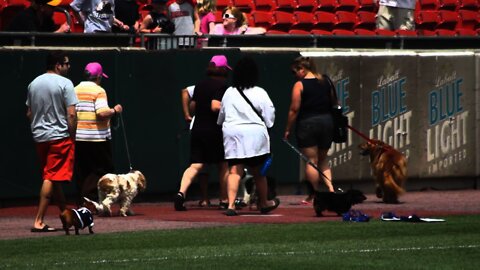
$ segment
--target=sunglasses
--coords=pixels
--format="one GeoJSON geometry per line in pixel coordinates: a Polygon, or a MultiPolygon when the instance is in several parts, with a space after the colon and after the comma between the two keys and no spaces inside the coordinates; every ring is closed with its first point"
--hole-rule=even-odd
{"type": "Polygon", "coordinates": [[[226,19],[233,18],[231,19],[235,18],[233,14],[230,14],[226,13],[224,14],[223,15],[223,19],[226,19]]]}

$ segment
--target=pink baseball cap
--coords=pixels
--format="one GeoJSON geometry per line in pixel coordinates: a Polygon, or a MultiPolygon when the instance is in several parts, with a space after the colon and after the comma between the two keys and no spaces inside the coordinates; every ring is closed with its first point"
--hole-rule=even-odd
{"type": "Polygon", "coordinates": [[[85,71],[88,71],[92,77],[97,77],[101,75],[102,76],[106,78],[108,78],[108,77],[104,72],[103,74],[103,69],[101,65],[97,62],[92,62],[88,64],[87,64],[85,68],[85,71]]]}
{"type": "Polygon", "coordinates": [[[229,70],[233,70],[232,69],[228,64],[226,56],[222,55],[216,55],[211,58],[210,62],[212,62],[214,63],[216,67],[225,67],[229,69],[229,70]]]}

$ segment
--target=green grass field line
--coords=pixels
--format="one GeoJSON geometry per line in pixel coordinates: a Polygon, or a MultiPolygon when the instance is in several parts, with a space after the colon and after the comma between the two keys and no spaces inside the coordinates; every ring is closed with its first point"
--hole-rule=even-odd
{"type": "Polygon", "coordinates": [[[480,216],[448,216],[445,223],[414,223],[373,221],[366,223],[324,222],[303,224],[245,225],[211,228],[152,231],[71,236],[55,236],[31,239],[7,240],[0,241],[0,269],[197,269],[344,269],[348,268],[365,269],[478,269],[480,262],[480,216]]]}

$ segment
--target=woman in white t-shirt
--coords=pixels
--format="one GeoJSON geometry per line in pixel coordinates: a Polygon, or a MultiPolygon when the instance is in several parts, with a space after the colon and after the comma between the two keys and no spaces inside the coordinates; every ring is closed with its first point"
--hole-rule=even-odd
{"type": "Polygon", "coordinates": [[[236,216],[235,205],[235,201],[240,181],[246,165],[254,177],[258,198],[258,208],[261,213],[265,214],[277,208],[280,202],[276,198],[271,201],[267,201],[267,181],[265,175],[261,173],[262,167],[270,157],[270,140],[267,128],[273,127],[275,116],[275,110],[272,102],[264,89],[256,86],[258,79],[258,69],[256,64],[253,59],[249,57],[245,57],[240,60],[233,71],[233,86],[227,89],[222,99],[217,124],[222,125],[223,139],[225,158],[227,160],[229,168],[228,183],[228,208],[225,214],[228,216],[236,216]],[[250,101],[258,114],[254,110],[242,96],[240,90],[244,93],[245,97],[250,101]]]}

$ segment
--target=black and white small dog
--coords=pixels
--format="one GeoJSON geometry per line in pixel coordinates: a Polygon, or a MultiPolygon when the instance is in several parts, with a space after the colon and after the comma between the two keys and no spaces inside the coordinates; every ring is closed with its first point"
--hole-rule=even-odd
{"type": "Polygon", "coordinates": [[[340,193],[326,192],[315,192],[314,202],[313,203],[316,214],[319,217],[323,216],[322,211],[326,210],[334,212],[339,216],[347,212],[351,209],[352,205],[362,203],[366,198],[362,192],[358,190],[351,189],[345,192],[340,193]]]}

